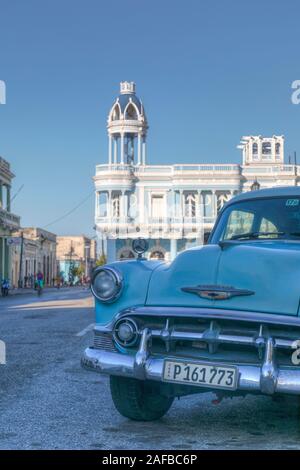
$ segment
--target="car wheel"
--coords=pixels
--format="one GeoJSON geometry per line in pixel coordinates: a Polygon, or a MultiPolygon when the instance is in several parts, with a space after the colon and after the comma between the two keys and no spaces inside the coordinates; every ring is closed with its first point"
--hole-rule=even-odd
{"type": "Polygon", "coordinates": [[[110,388],[113,401],[116,408],[121,415],[130,419],[138,421],[150,421],[159,419],[168,411],[172,404],[174,399],[173,397],[169,397],[161,395],[161,388],[164,384],[160,384],[150,381],[141,381],[134,379],[114,376],[110,376],[110,388]]]}

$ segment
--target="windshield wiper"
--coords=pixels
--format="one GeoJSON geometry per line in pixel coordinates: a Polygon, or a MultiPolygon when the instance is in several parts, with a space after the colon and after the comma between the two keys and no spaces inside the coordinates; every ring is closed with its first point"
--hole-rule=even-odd
{"type": "MultiPolygon", "coordinates": [[[[256,239],[261,236],[272,236],[270,235],[280,236],[285,235],[285,232],[266,232],[259,231],[255,232],[250,232],[239,234],[234,235],[230,238],[227,240],[232,240],[251,239],[256,239]]],[[[300,232],[299,235],[300,237],[300,232]]]]}

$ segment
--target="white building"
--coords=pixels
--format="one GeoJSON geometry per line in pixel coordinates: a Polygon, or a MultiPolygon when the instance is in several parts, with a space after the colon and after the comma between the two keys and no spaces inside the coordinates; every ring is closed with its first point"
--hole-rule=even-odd
{"type": "Polygon", "coordinates": [[[286,185],[297,185],[300,178],[300,171],[296,165],[284,165],[284,136],[265,137],[259,136],[243,136],[240,146],[243,158],[242,164],[194,164],[152,165],[147,162],[146,141],[148,126],[144,108],[142,103],[135,93],[135,83],[122,82],[119,96],[115,101],[109,113],[107,126],[109,140],[108,163],[97,165],[94,179],[96,195],[95,223],[100,243],[107,255],[108,262],[116,259],[131,258],[134,254],[131,249],[132,238],[144,237],[149,240],[148,258],[158,258],[173,259],[180,250],[203,242],[204,233],[211,230],[219,210],[227,200],[238,193],[250,190],[254,182],[259,184],[261,188],[286,185]]]}
{"type": "Polygon", "coordinates": [[[20,217],[11,212],[11,187],[14,176],[11,170],[9,162],[8,162],[0,156],[0,280],[7,278],[13,282],[16,278],[17,274],[16,273],[14,264],[12,262],[12,246],[8,243],[14,230],[17,230],[20,226],[20,217]]]}

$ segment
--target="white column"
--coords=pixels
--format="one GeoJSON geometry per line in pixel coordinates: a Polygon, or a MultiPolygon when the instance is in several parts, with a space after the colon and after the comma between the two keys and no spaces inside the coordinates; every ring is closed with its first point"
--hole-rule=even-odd
{"type": "Polygon", "coordinates": [[[95,208],[96,218],[99,217],[99,193],[97,190],[95,193],[95,208]]]}
{"type": "Polygon", "coordinates": [[[141,135],[142,134],[138,133],[138,141],[137,145],[138,149],[137,148],[138,152],[138,165],[141,165],[141,135]]]}
{"type": "Polygon", "coordinates": [[[271,153],[272,159],[275,163],[276,159],[276,155],[275,138],[273,138],[271,142],[271,153]]]}
{"type": "Polygon", "coordinates": [[[146,139],[144,135],[142,145],[142,157],[143,165],[146,165],[146,139]]]}
{"type": "Polygon", "coordinates": [[[109,165],[113,164],[112,163],[112,137],[113,136],[109,135],[109,165]]]}
{"type": "Polygon", "coordinates": [[[283,165],[284,161],[284,142],[283,140],[279,140],[280,146],[280,161],[283,165]]]}
{"type": "Polygon", "coordinates": [[[258,142],[258,158],[260,162],[262,159],[262,140],[263,139],[259,138],[257,144],[258,142]]]}
{"type": "Polygon", "coordinates": [[[120,209],[120,217],[123,218],[125,217],[125,192],[123,189],[121,192],[120,209]]]}
{"type": "Polygon", "coordinates": [[[112,192],[110,189],[108,192],[107,209],[108,218],[110,219],[112,216],[112,207],[111,203],[112,197],[112,192]]]}
{"type": "Polygon", "coordinates": [[[250,139],[248,143],[248,163],[252,163],[253,159],[253,143],[254,143],[253,139],[250,139]]]}
{"type": "Polygon", "coordinates": [[[114,164],[117,164],[117,136],[114,136],[114,164]]]}
{"type": "Polygon", "coordinates": [[[170,242],[170,256],[172,262],[175,258],[177,254],[177,240],[175,239],[171,239],[170,242]]]}
{"type": "Polygon", "coordinates": [[[171,189],[170,191],[170,195],[171,209],[169,213],[167,215],[174,219],[176,215],[175,208],[175,200],[174,189],[171,189]]]}
{"type": "Polygon", "coordinates": [[[202,195],[201,190],[198,190],[198,197],[197,212],[197,216],[202,224],[203,221],[203,212],[202,195]]]}
{"type": "Polygon", "coordinates": [[[136,218],[135,223],[145,224],[147,222],[148,224],[149,212],[149,200],[147,207],[145,204],[145,187],[141,185],[138,189],[137,205],[136,218]]]}
{"type": "Polygon", "coordinates": [[[184,197],[183,190],[181,190],[179,191],[180,195],[180,199],[181,211],[181,216],[183,219],[184,215],[184,205],[185,207],[184,201],[184,197]]]}
{"type": "Polygon", "coordinates": [[[121,147],[120,152],[121,157],[120,161],[121,165],[124,165],[124,133],[121,133],[121,145],[120,143],[121,147]]]}
{"type": "Polygon", "coordinates": [[[214,189],[212,192],[212,214],[213,218],[216,218],[217,214],[217,205],[216,196],[216,192],[214,189]]]}

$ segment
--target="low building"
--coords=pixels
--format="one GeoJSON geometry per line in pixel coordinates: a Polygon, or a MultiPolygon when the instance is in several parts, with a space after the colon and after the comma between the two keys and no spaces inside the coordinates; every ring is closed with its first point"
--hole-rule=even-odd
{"type": "Polygon", "coordinates": [[[0,156],[0,281],[5,278],[9,278],[12,283],[16,280],[17,273],[15,271],[15,264],[12,263],[12,248],[9,242],[13,231],[14,231],[20,227],[20,217],[11,212],[11,186],[14,175],[11,171],[9,163],[0,156]]]}
{"type": "Polygon", "coordinates": [[[15,266],[15,271],[17,271],[17,277],[18,281],[13,284],[22,287],[33,287],[35,278],[38,272],[43,273],[45,285],[52,286],[57,275],[56,250],[56,235],[41,228],[27,227],[29,228],[23,228],[13,233],[12,244],[12,259],[15,266]]]}
{"type": "Polygon", "coordinates": [[[82,273],[85,278],[90,278],[92,270],[95,266],[97,255],[97,249],[96,240],[90,238],[83,235],[79,236],[57,236],[57,250],[56,254],[58,266],[58,270],[65,282],[72,282],[76,281],[73,274],[75,268],[81,267],[82,273]]]}

